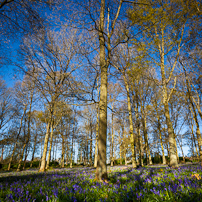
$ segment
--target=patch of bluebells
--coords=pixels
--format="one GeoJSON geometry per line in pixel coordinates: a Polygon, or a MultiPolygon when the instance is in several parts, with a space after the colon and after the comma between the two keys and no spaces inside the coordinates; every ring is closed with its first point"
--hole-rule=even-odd
{"type": "Polygon", "coordinates": [[[53,171],[49,171],[45,173],[37,173],[37,171],[27,172],[13,173],[13,177],[12,175],[6,177],[0,176],[0,201],[5,202],[25,201],[36,202],[46,201],[48,202],[71,201],[76,202],[85,201],[89,202],[100,201],[115,201],[119,202],[146,201],[202,201],[202,178],[198,179],[192,177],[192,174],[197,173],[202,177],[202,167],[199,165],[191,165],[189,166],[182,166],[177,169],[173,169],[166,167],[162,169],[156,168],[142,168],[134,169],[127,167],[118,167],[110,168],[108,176],[109,176],[109,183],[95,181],[95,170],[91,168],[64,169],[53,171]]]}

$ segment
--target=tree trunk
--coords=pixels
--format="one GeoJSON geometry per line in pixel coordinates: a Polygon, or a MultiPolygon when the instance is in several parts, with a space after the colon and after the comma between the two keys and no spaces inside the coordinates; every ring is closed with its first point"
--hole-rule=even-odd
{"type": "Polygon", "coordinates": [[[69,148],[67,143],[66,148],[66,164],[68,164],[69,160],[69,152],[68,149],[69,151],[68,147],[69,148]]]}
{"type": "Polygon", "coordinates": [[[50,127],[51,132],[50,133],[50,142],[48,156],[46,165],[46,169],[50,168],[49,167],[51,156],[52,145],[53,137],[53,122],[52,120],[50,127]]]}
{"type": "Polygon", "coordinates": [[[200,130],[199,124],[196,111],[194,104],[190,102],[190,109],[192,113],[194,121],[195,121],[196,129],[196,135],[198,144],[199,152],[199,156],[202,164],[202,150],[201,145],[202,147],[202,142],[200,130]]]}
{"type": "MultiPolygon", "coordinates": [[[[166,119],[166,123],[169,137],[170,155],[170,166],[173,167],[178,167],[177,157],[176,153],[175,144],[175,139],[173,127],[170,117],[169,105],[168,102],[169,102],[168,98],[167,83],[165,71],[165,66],[164,59],[165,55],[164,44],[165,46],[164,37],[164,30],[162,27],[161,32],[162,36],[161,37],[161,45],[160,43],[158,44],[161,61],[161,74],[162,80],[163,98],[164,112],[166,119]]],[[[159,37],[156,30],[156,34],[157,38],[159,37]]],[[[178,50],[179,52],[179,49],[178,50]]]]}
{"type": "Polygon", "coordinates": [[[177,148],[176,135],[177,134],[173,134],[175,135],[175,139],[173,140],[175,140],[175,144],[176,154],[178,162],[179,164],[179,157],[177,148]]]}
{"type": "Polygon", "coordinates": [[[4,149],[4,145],[2,145],[2,146],[1,159],[0,160],[2,163],[3,159],[3,155],[4,149]]]}
{"type": "Polygon", "coordinates": [[[101,79],[100,93],[99,112],[99,117],[100,115],[99,122],[99,127],[98,148],[98,157],[96,173],[96,179],[100,180],[101,181],[102,179],[107,180],[108,176],[107,175],[106,154],[106,149],[107,129],[107,77],[108,67],[106,63],[105,56],[105,48],[104,27],[104,20],[105,4],[105,0],[101,0],[100,17],[99,32],[100,58],[101,79]]]}
{"type": "Polygon", "coordinates": [[[111,166],[113,166],[114,162],[114,156],[113,158],[114,148],[114,137],[113,124],[113,113],[114,103],[112,106],[112,128],[111,141],[111,153],[112,151],[111,156],[111,166]]]}
{"type": "Polygon", "coordinates": [[[145,143],[146,153],[147,159],[147,163],[148,165],[152,165],[152,160],[151,156],[150,151],[148,140],[147,126],[146,117],[145,115],[142,119],[143,130],[145,143]]]}
{"type": "Polygon", "coordinates": [[[9,162],[7,171],[8,170],[9,172],[13,158],[17,145],[17,143],[15,143],[14,146],[14,148],[11,156],[9,162]]]}
{"type": "Polygon", "coordinates": [[[40,167],[39,172],[44,172],[45,171],[46,161],[47,150],[49,137],[50,131],[50,123],[49,121],[46,128],[46,132],[44,144],[43,155],[42,156],[41,163],[40,167]]]}
{"type": "Polygon", "coordinates": [[[170,154],[168,142],[166,144],[167,150],[168,158],[170,158],[170,154]]]}
{"type": "MultiPolygon", "coordinates": [[[[20,158],[18,164],[17,172],[20,171],[22,159],[23,159],[24,151],[28,141],[24,139],[24,142],[22,152],[20,156],[20,158]]],[[[26,138],[25,136],[26,136],[26,120],[25,118],[24,128],[24,138],[26,138]]],[[[28,138],[27,136],[27,140],[28,138]]]]}
{"type": "Polygon", "coordinates": [[[181,149],[183,160],[184,164],[185,163],[185,159],[183,150],[182,146],[182,142],[181,145],[179,139],[177,139],[181,149]]]}
{"type": "Polygon", "coordinates": [[[27,151],[28,153],[28,145],[30,138],[30,132],[31,122],[31,118],[32,106],[33,96],[34,88],[32,88],[30,100],[30,106],[28,107],[30,107],[28,115],[28,123],[27,121],[28,129],[26,143],[26,147],[27,145],[26,149],[24,162],[23,169],[24,170],[26,164],[26,160],[28,155],[27,151]]]}
{"type": "Polygon", "coordinates": [[[92,148],[93,150],[92,146],[93,148],[93,142],[92,144],[93,138],[93,130],[92,126],[93,128],[92,123],[91,121],[90,128],[90,165],[91,167],[93,162],[92,155],[92,148]]]}
{"type": "Polygon", "coordinates": [[[30,167],[31,168],[33,163],[35,151],[36,149],[37,137],[37,133],[36,133],[34,141],[34,144],[32,156],[30,167]]]}
{"type": "Polygon", "coordinates": [[[21,163],[23,158],[25,147],[26,147],[26,143],[24,143],[23,146],[22,152],[20,156],[20,158],[18,164],[17,172],[19,172],[21,167],[21,163]]]}
{"type": "Polygon", "coordinates": [[[137,130],[138,134],[139,148],[139,164],[142,168],[143,166],[143,156],[142,153],[143,155],[142,148],[142,138],[140,134],[140,124],[138,124],[137,130]]]}
{"type": "MultiPolygon", "coordinates": [[[[98,142],[99,128],[99,105],[97,104],[96,108],[97,114],[96,129],[96,137],[95,150],[94,165],[95,169],[97,167],[97,163],[98,151],[98,142]]],[[[99,90],[98,93],[99,95],[99,90]]]]}
{"type": "Polygon", "coordinates": [[[166,163],[166,161],[165,157],[163,144],[162,137],[161,126],[160,119],[158,115],[158,111],[157,114],[158,127],[160,140],[162,153],[163,161],[163,165],[167,164],[166,163]]]}
{"type": "MultiPolygon", "coordinates": [[[[119,141],[120,147],[119,147],[120,161],[121,166],[122,164],[122,148],[121,135],[120,135],[119,136],[119,141]]],[[[124,132],[124,131],[123,130],[123,132],[124,132]]],[[[119,133],[120,134],[120,131],[119,133]]]]}
{"type": "Polygon", "coordinates": [[[138,167],[136,165],[136,161],[135,157],[136,159],[135,155],[136,157],[135,151],[134,138],[133,125],[132,114],[131,103],[129,91],[129,86],[124,72],[122,73],[124,80],[125,86],[127,94],[127,98],[128,110],[129,116],[130,132],[130,141],[131,145],[132,157],[132,167],[134,168],[138,167]]]}
{"type": "Polygon", "coordinates": [[[29,152],[28,148],[28,144],[25,151],[25,156],[23,166],[23,171],[25,169],[26,165],[27,157],[29,152]]]}
{"type": "MultiPolygon", "coordinates": [[[[70,168],[72,168],[73,162],[73,134],[72,136],[72,142],[71,153],[70,164],[70,168]]],[[[74,133],[74,132],[73,131],[73,133],[74,133]]]]}
{"type": "Polygon", "coordinates": [[[16,138],[16,142],[14,143],[14,147],[11,157],[9,161],[8,169],[7,169],[9,172],[13,158],[17,145],[18,139],[22,129],[22,125],[23,119],[27,109],[27,105],[25,105],[24,108],[23,114],[21,118],[20,125],[20,127],[16,138]]]}
{"type": "MultiPolygon", "coordinates": [[[[126,136],[124,124],[125,123],[121,124],[123,136],[123,141],[124,153],[125,165],[127,165],[127,154],[126,156],[127,152],[126,141],[126,136]]],[[[124,120],[123,121],[124,123],[124,120]]]]}
{"type": "MultiPolygon", "coordinates": [[[[195,139],[193,127],[193,123],[191,121],[191,126],[192,130],[191,128],[192,132],[192,136],[195,148],[197,157],[198,160],[199,158],[199,156],[197,147],[195,139]]],[[[194,146],[193,148],[193,154],[194,152],[194,146]]]]}
{"type": "Polygon", "coordinates": [[[65,144],[64,135],[63,135],[61,130],[62,142],[62,149],[61,162],[61,168],[64,168],[64,164],[65,150],[65,144]]]}

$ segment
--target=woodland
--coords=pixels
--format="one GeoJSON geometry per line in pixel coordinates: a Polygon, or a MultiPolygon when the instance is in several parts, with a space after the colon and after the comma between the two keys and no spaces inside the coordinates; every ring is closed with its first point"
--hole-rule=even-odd
{"type": "Polygon", "coordinates": [[[12,75],[8,81],[0,77],[0,169],[6,171],[15,170],[20,171],[35,167],[42,173],[56,166],[62,168],[83,166],[96,168],[95,177],[98,181],[107,181],[109,177],[107,166],[131,164],[132,169],[147,165],[158,164],[168,165],[172,168],[178,168],[180,162],[185,162],[186,157],[184,149],[188,148],[188,153],[194,162],[202,162],[202,141],[201,132],[202,110],[202,70],[201,66],[202,54],[202,17],[202,3],[197,0],[53,0],[0,0],[0,71],[4,72],[11,71],[12,75]],[[7,85],[13,79],[13,86],[7,85]]]}

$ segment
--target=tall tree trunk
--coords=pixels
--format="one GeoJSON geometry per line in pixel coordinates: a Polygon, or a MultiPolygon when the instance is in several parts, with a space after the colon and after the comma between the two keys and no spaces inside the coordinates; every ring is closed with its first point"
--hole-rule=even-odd
{"type": "MultiPolygon", "coordinates": [[[[173,167],[178,167],[177,157],[176,153],[175,144],[175,139],[173,127],[170,117],[170,113],[169,106],[168,102],[169,102],[167,86],[167,81],[165,71],[165,64],[164,60],[165,54],[164,45],[165,47],[164,34],[164,28],[161,28],[161,45],[160,43],[158,44],[161,61],[161,73],[162,81],[163,97],[164,113],[166,118],[166,122],[169,138],[168,137],[170,149],[170,166],[173,167]]],[[[158,34],[157,33],[157,29],[156,31],[155,29],[157,38],[159,38],[158,34]]],[[[178,50],[179,52],[179,49],[178,50]]],[[[173,66],[174,68],[174,65],[173,66]]],[[[171,74],[170,75],[171,77],[171,74]]]]}
{"type": "Polygon", "coordinates": [[[147,158],[148,159],[147,162],[148,165],[152,165],[152,160],[151,156],[150,151],[148,140],[147,126],[146,117],[145,115],[142,119],[143,130],[145,143],[147,158]]]}
{"type": "MultiPolygon", "coordinates": [[[[97,104],[96,107],[97,114],[96,127],[96,135],[95,150],[94,165],[95,169],[97,167],[97,163],[98,153],[98,143],[99,129],[99,104],[97,104]]],[[[99,90],[97,90],[98,92],[99,95],[99,90]]]]}
{"type": "Polygon", "coordinates": [[[69,162],[69,148],[67,143],[66,148],[66,164],[70,163],[69,162]]]}
{"type": "Polygon", "coordinates": [[[114,136],[113,123],[113,112],[114,104],[113,102],[112,109],[112,128],[111,141],[111,153],[112,151],[111,156],[111,166],[113,166],[114,162],[114,156],[113,158],[114,148],[114,136]]]}
{"type": "MultiPolygon", "coordinates": [[[[75,129],[75,122],[76,118],[75,120],[76,113],[74,116],[74,124],[72,137],[72,141],[71,154],[70,164],[70,168],[72,168],[73,164],[73,145],[74,141],[75,129]]],[[[70,124],[69,127],[70,129],[70,124]]]]}
{"type": "Polygon", "coordinates": [[[46,169],[50,168],[49,167],[51,156],[52,145],[53,137],[53,121],[51,121],[50,130],[51,130],[50,135],[50,142],[48,156],[46,165],[46,169]]]}
{"type": "Polygon", "coordinates": [[[57,145],[58,142],[56,138],[55,140],[56,142],[55,143],[56,147],[55,152],[55,160],[57,160],[57,155],[58,143],[57,145]]]}
{"type": "Polygon", "coordinates": [[[163,165],[167,164],[166,163],[166,161],[165,157],[163,144],[162,137],[161,126],[160,119],[157,111],[157,115],[158,127],[159,135],[161,147],[163,160],[163,165]]]}
{"type": "Polygon", "coordinates": [[[27,121],[28,129],[26,143],[26,149],[24,162],[23,169],[25,168],[27,158],[28,154],[28,145],[30,138],[31,133],[30,135],[31,125],[31,119],[32,107],[33,95],[34,89],[33,87],[31,93],[30,97],[31,95],[30,99],[30,103],[28,117],[28,123],[27,121]]]}
{"type": "Polygon", "coordinates": [[[65,150],[65,144],[64,135],[63,135],[61,130],[62,142],[62,149],[61,162],[61,168],[64,168],[64,164],[65,150]]]}
{"type": "Polygon", "coordinates": [[[26,147],[25,154],[25,156],[23,164],[23,171],[25,169],[26,165],[27,157],[29,152],[28,148],[28,144],[26,147]]]}
{"type": "Polygon", "coordinates": [[[168,103],[167,92],[167,88],[165,82],[166,82],[165,77],[161,77],[165,79],[162,80],[163,84],[164,82],[163,87],[163,93],[164,103],[164,107],[166,119],[167,128],[169,136],[169,142],[170,150],[169,148],[170,154],[170,166],[173,167],[178,167],[177,157],[175,143],[175,139],[174,132],[172,124],[170,117],[169,107],[168,103]]]}
{"type": "Polygon", "coordinates": [[[47,150],[49,137],[50,133],[50,121],[49,121],[46,128],[46,132],[44,144],[43,154],[42,156],[41,163],[40,167],[39,172],[43,172],[45,171],[46,161],[47,150]]]}
{"type": "Polygon", "coordinates": [[[15,143],[14,146],[14,148],[11,156],[9,160],[8,169],[7,169],[9,172],[13,158],[17,145],[17,143],[15,143]]]}
{"type": "Polygon", "coordinates": [[[192,113],[194,121],[195,121],[196,129],[196,135],[198,144],[199,152],[199,156],[202,164],[202,147],[201,149],[202,145],[202,140],[200,130],[199,124],[196,111],[194,104],[190,101],[190,109],[192,113]]]}
{"type": "Polygon", "coordinates": [[[104,21],[105,19],[105,0],[101,0],[99,28],[98,32],[99,36],[99,46],[100,54],[99,52],[100,60],[101,77],[100,98],[99,108],[100,110],[99,127],[98,148],[98,159],[96,173],[96,179],[102,181],[102,179],[107,180],[108,176],[107,175],[106,153],[107,127],[107,93],[108,67],[110,63],[111,55],[111,42],[110,42],[112,34],[113,34],[117,18],[118,18],[123,1],[124,0],[120,0],[119,6],[117,10],[117,12],[111,26],[111,32],[109,32],[109,11],[108,14],[107,43],[107,60],[106,62],[105,43],[104,21]]]}
{"type": "Polygon", "coordinates": [[[175,139],[173,140],[175,140],[175,144],[176,154],[178,162],[179,164],[179,157],[177,148],[176,135],[177,134],[173,134],[175,135],[175,139]]]}
{"type": "Polygon", "coordinates": [[[53,146],[53,152],[52,159],[55,160],[55,144],[56,140],[55,142],[53,138],[53,143],[54,141],[53,146]]]}
{"type": "Polygon", "coordinates": [[[105,0],[101,0],[100,17],[99,31],[99,35],[100,55],[99,53],[100,59],[101,79],[100,93],[99,112],[99,117],[100,115],[99,122],[99,127],[98,148],[98,158],[96,172],[96,179],[100,180],[100,182],[103,178],[105,181],[108,177],[107,175],[106,154],[106,149],[107,129],[107,77],[108,67],[106,63],[105,56],[106,56],[105,52],[105,48],[104,27],[104,20],[105,4],[105,0]]]}
{"type": "Polygon", "coordinates": [[[99,82],[97,79],[97,89],[98,99],[98,103],[96,105],[96,110],[97,114],[96,119],[96,136],[95,149],[94,164],[95,169],[97,166],[98,150],[98,143],[99,129],[99,103],[100,97],[99,95],[100,91],[99,93],[99,88],[98,86],[99,82]]]}
{"type": "Polygon", "coordinates": [[[132,167],[135,168],[137,167],[136,162],[135,146],[134,143],[135,142],[134,137],[133,123],[132,116],[131,100],[130,98],[129,87],[125,74],[125,72],[122,72],[122,73],[124,80],[126,90],[127,94],[127,98],[128,110],[129,116],[130,132],[130,140],[132,155],[132,167]]]}
{"type": "MultiPolygon", "coordinates": [[[[121,134],[119,130],[119,146],[120,144],[119,148],[120,162],[121,166],[122,164],[122,147],[121,134]]],[[[123,130],[122,132],[124,132],[123,130]]]]}
{"type": "Polygon", "coordinates": [[[37,136],[38,136],[36,132],[34,140],[34,145],[33,149],[31,162],[30,167],[31,168],[33,163],[35,151],[36,150],[37,136]]]}
{"type": "Polygon", "coordinates": [[[168,142],[166,142],[167,151],[168,157],[169,158],[170,158],[170,154],[168,142]]]}
{"type": "Polygon", "coordinates": [[[124,153],[125,165],[127,165],[127,155],[126,157],[127,151],[126,140],[126,136],[124,124],[124,120],[123,119],[123,124],[121,124],[123,136],[123,145],[124,153]]]}
{"type": "Polygon", "coordinates": [[[24,128],[24,138],[25,138],[24,141],[22,152],[20,156],[19,162],[18,163],[17,172],[20,171],[22,159],[23,159],[24,151],[28,141],[26,140],[27,139],[28,139],[28,136],[27,138],[25,136],[26,136],[26,120],[25,118],[24,128]]]}
{"type": "Polygon", "coordinates": [[[139,145],[139,165],[143,167],[143,156],[142,153],[143,155],[142,148],[142,138],[140,132],[140,124],[138,124],[137,130],[139,145]]]}
{"type": "Polygon", "coordinates": [[[17,172],[19,172],[21,167],[21,163],[23,158],[24,152],[26,146],[26,142],[25,144],[24,142],[22,152],[20,156],[19,162],[18,163],[17,172]]]}
{"type": "Polygon", "coordinates": [[[18,132],[14,145],[14,148],[11,156],[9,160],[8,169],[7,168],[8,172],[10,169],[14,154],[17,146],[18,140],[20,134],[22,129],[22,125],[23,119],[27,109],[27,105],[25,105],[24,108],[23,114],[21,118],[19,131],[18,132]]]}
{"type": "Polygon", "coordinates": [[[183,153],[182,143],[180,143],[179,139],[177,139],[180,146],[181,152],[182,152],[183,162],[185,162],[184,151],[183,153]]]}
{"type": "Polygon", "coordinates": [[[93,142],[93,130],[92,126],[93,128],[92,123],[91,121],[90,126],[90,166],[92,166],[93,161],[92,156],[93,144],[92,140],[93,142]]]}
{"type": "MultiPolygon", "coordinates": [[[[199,156],[197,147],[194,134],[193,125],[192,120],[191,123],[192,136],[195,148],[197,157],[198,160],[199,158],[199,156]]],[[[193,146],[193,151],[194,151],[194,147],[193,146]]],[[[194,153],[194,152],[193,152],[193,153],[194,153]]]]}
{"type": "Polygon", "coordinates": [[[2,163],[3,159],[4,149],[4,145],[2,145],[1,160],[0,160],[2,163]]]}
{"type": "Polygon", "coordinates": [[[70,168],[72,168],[73,162],[73,134],[72,136],[72,140],[71,151],[70,164],[70,168]]]}

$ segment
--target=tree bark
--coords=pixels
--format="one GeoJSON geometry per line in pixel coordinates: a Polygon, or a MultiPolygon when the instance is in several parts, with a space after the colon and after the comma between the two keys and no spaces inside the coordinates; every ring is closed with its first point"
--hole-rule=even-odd
{"type": "Polygon", "coordinates": [[[100,54],[99,52],[100,60],[101,77],[100,98],[99,108],[100,110],[99,127],[98,148],[98,159],[96,173],[96,179],[102,181],[102,179],[107,180],[108,176],[107,175],[106,154],[107,126],[107,97],[108,67],[110,63],[111,55],[111,42],[110,42],[112,34],[113,34],[117,18],[118,18],[123,1],[124,0],[120,0],[119,7],[118,7],[116,15],[112,23],[111,28],[111,32],[109,32],[109,12],[108,15],[108,26],[107,31],[108,29],[107,38],[107,59],[106,61],[105,44],[104,22],[105,18],[105,0],[101,0],[100,14],[99,31],[98,29],[99,39],[99,46],[100,54]]]}
{"type": "Polygon", "coordinates": [[[64,164],[65,150],[65,144],[64,135],[63,135],[61,130],[62,142],[62,149],[61,162],[61,168],[64,168],[64,164]]]}
{"type": "MultiPolygon", "coordinates": [[[[173,126],[170,118],[169,103],[168,105],[169,100],[168,98],[167,81],[165,71],[165,64],[164,60],[165,54],[165,49],[164,32],[164,28],[161,28],[161,39],[159,37],[157,31],[157,29],[155,29],[157,39],[158,37],[160,41],[161,40],[161,44],[159,41],[158,46],[160,55],[161,63],[161,77],[162,81],[163,97],[164,113],[166,118],[166,122],[169,138],[168,137],[170,149],[170,166],[173,167],[178,167],[177,157],[176,153],[175,144],[175,139],[173,126]]],[[[169,76],[169,77],[170,78],[172,74],[172,70],[169,76]]],[[[174,62],[173,68],[175,67],[175,63],[174,62]]],[[[178,53],[180,49],[178,47],[178,53]]],[[[168,78],[168,83],[169,81],[169,79],[168,78]]]]}
{"type": "Polygon", "coordinates": [[[163,144],[162,137],[161,126],[160,119],[157,111],[157,117],[158,125],[159,135],[161,146],[163,161],[163,165],[167,164],[166,163],[166,161],[165,157],[163,144]]]}
{"type": "Polygon", "coordinates": [[[128,110],[129,116],[130,132],[130,140],[132,155],[132,167],[135,168],[137,167],[136,162],[135,146],[134,143],[134,133],[132,116],[131,101],[129,91],[129,87],[125,74],[125,72],[122,72],[122,73],[124,80],[126,90],[127,94],[127,98],[128,110]]]}
{"type": "Polygon", "coordinates": [[[25,147],[26,147],[26,143],[24,143],[23,146],[22,152],[20,156],[20,158],[18,164],[17,172],[19,172],[21,167],[21,163],[23,158],[25,147]]]}
{"type": "MultiPolygon", "coordinates": [[[[121,142],[121,136],[119,135],[119,144],[121,145],[119,146],[120,164],[122,165],[122,142],[121,142]]],[[[124,131],[123,131],[124,132],[124,131]]],[[[120,133],[119,134],[120,134],[120,133]]]]}
{"type": "Polygon", "coordinates": [[[146,120],[146,116],[145,115],[142,119],[143,130],[145,142],[146,151],[147,157],[147,163],[148,165],[152,165],[152,160],[151,156],[150,151],[148,140],[147,126],[146,122],[147,124],[146,120]]]}
{"type": "Polygon", "coordinates": [[[114,136],[113,123],[113,112],[114,104],[113,102],[112,109],[112,128],[111,141],[111,153],[112,151],[111,156],[111,166],[113,166],[114,162],[114,156],[113,158],[114,148],[114,136]]]}
{"type": "Polygon", "coordinates": [[[53,136],[53,121],[51,121],[50,130],[51,130],[50,135],[50,142],[48,156],[46,165],[46,169],[50,168],[49,167],[51,155],[52,146],[53,136]]]}
{"type": "Polygon", "coordinates": [[[4,145],[2,145],[1,160],[0,160],[2,163],[3,159],[4,147],[4,145]]]}
{"type": "Polygon", "coordinates": [[[167,150],[168,158],[170,158],[170,154],[168,142],[166,144],[167,150]]]}
{"type": "Polygon", "coordinates": [[[33,163],[35,151],[36,150],[37,136],[38,136],[36,132],[36,134],[34,140],[34,144],[32,156],[30,167],[31,168],[33,163]]]}
{"type": "Polygon", "coordinates": [[[49,121],[46,128],[46,132],[44,144],[43,155],[42,156],[41,163],[40,167],[39,172],[44,172],[45,171],[46,161],[47,150],[49,137],[50,133],[50,123],[49,121]]]}
{"type": "Polygon", "coordinates": [[[22,117],[21,116],[20,126],[16,139],[15,143],[14,144],[14,148],[11,156],[9,160],[8,169],[7,169],[9,172],[13,158],[17,145],[18,139],[22,129],[22,125],[23,119],[27,109],[27,105],[25,105],[22,117]]]}
{"type": "MultiPolygon", "coordinates": [[[[98,153],[98,142],[99,128],[99,106],[98,103],[96,107],[97,111],[97,115],[96,128],[96,135],[95,150],[94,165],[95,169],[97,167],[97,163],[98,153]]],[[[99,92],[98,93],[99,95],[99,92]]]]}
{"type": "Polygon", "coordinates": [[[23,164],[23,171],[25,169],[26,165],[27,158],[29,150],[28,151],[28,146],[27,144],[25,152],[25,156],[23,164]]]}
{"type": "MultiPolygon", "coordinates": [[[[18,163],[17,172],[19,172],[21,167],[21,163],[23,158],[25,148],[27,144],[28,140],[23,139],[25,140],[24,141],[22,152],[20,156],[19,162],[18,163]]],[[[27,138],[25,137],[26,135],[26,120],[25,118],[24,129],[24,138],[29,139],[28,138],[27,136],[27,138]]]]}
{"type": "Polygon", "coordinates": [[[93,130],[92,126],[93,128],[92,124],[92,120],[89,121],[91,121],[90,126],[90,166],[92,166],[93,162],[92,156],[93,142],[92,143],[93,139],[93,130]]]}
{"type": "Polygon", "coordinates": [[[96,178],[101,181],[102,179],[107,180],[108,176],[107,175],[106,154],[106,149],[107,129],[107,75],[108,67],[106,63],[105,56],[105,48],[104,27],[104,20],[105,4],[105,0],[101,0],[100,17],[99,31],[99,35],[100,55],[99,53],[100,59],[101,79],[100,95],[99,110],[100,115],[99,113],[100,118],[99,119],[99,127],[98,148],[98,157],[96,173],[96,178]]]}
{"type": "Polygon", "coordinates": [[[194,122],[195,120],[196,129],[196,133],[198,145],[199,151],[199,156],[202,164],[202,141],[200,130],[199,124],[196,111],[195,107],[191,99],[190,93],[191,95],[189,84],[188,86],[188,81],[187,83],[188,92],[189,98],[189,107],[191,112],[193,116],[194,122]]]}
{"type": "MultiPolygon", "coordinates": [[[[197,147],[195,139],[193,127],[193,123],[191,121],[191,125],[192,137],[193,140],[192,140],[194,144],[196,152],[197,158],[198,160],[199,158],[199,156],[197,147]]],[[[193,154],[195,157],[194,150],[194,146],[193,149],[193,154]]]]}
{"type": "Polygon", "coordinates": [[[174,141],[175,139],[175,144],[176,154],[178,162],[179,164],[179,158],[177,146],[176,138],[176,134],[174,134],[175,136],[173,137],[175,137],[174,141]]]}

